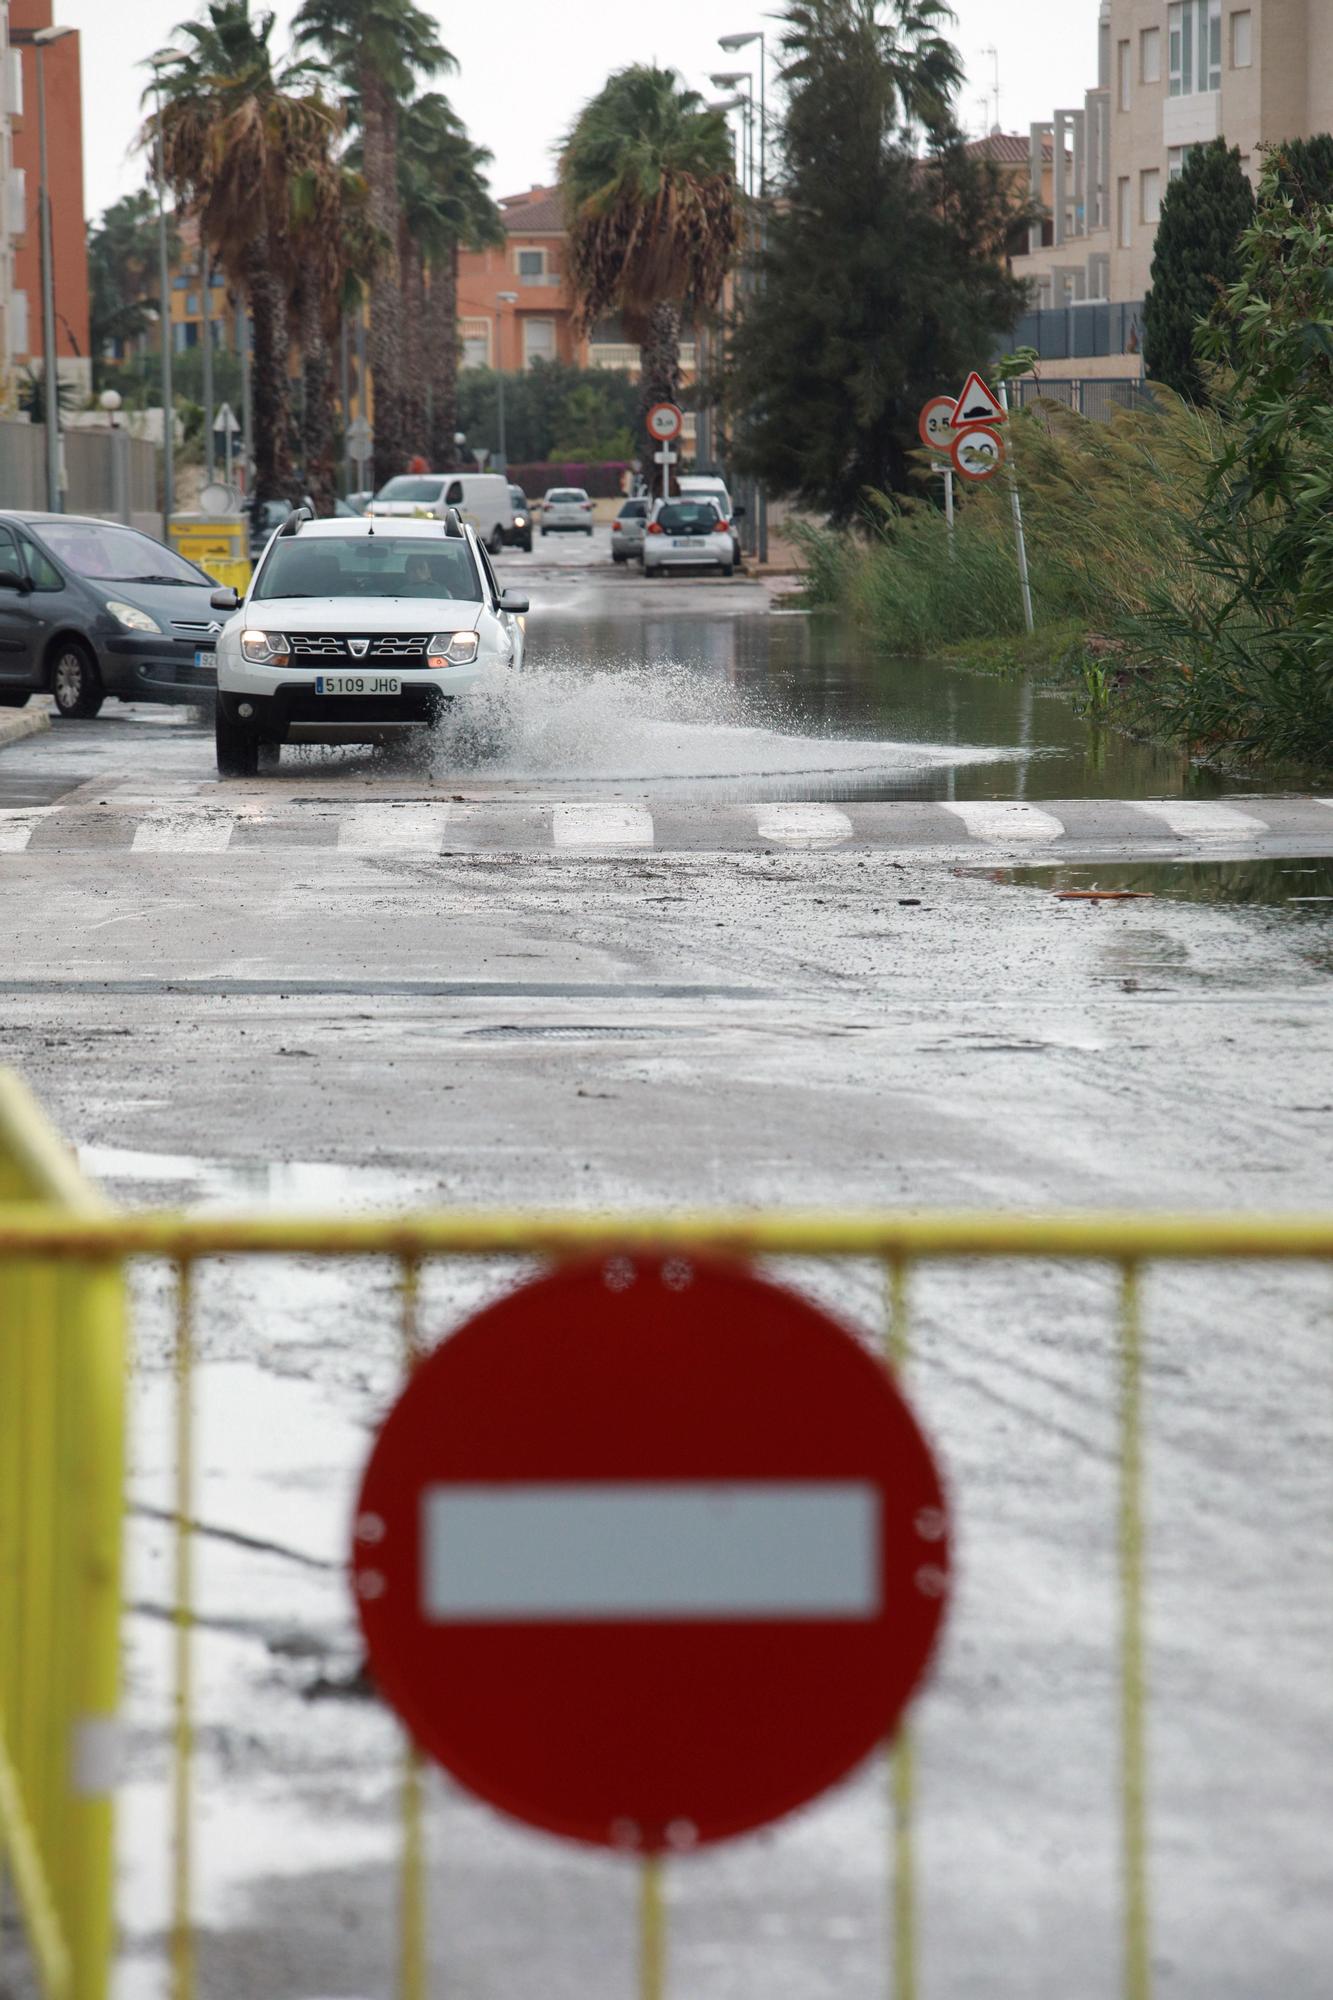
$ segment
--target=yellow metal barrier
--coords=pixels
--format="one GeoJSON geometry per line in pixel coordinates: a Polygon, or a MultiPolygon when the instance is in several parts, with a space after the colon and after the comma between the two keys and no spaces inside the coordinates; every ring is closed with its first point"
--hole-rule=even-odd
{"type": "MultiPolygon", "coordinates": [[[[62,1682],[44,1679],[29,1656],[32,1632],[40,1660],[65,1659],[47,1635],[95,1632],[105,1704],[98,1710],[84,1685],[70,1714],[108,1713],[114,1693],[115,1538],[119,1503],[102,1474],[118,1478],[122,1353],[119,1300],[106,1260],[138,1255],[174,1260],[178,1271],[176,1365],[177,1411],[172,1996],[189,2000],[195,1991],[191,1870],[193,1430],[194,1270],[200,1259],[236,1254],[391,1259],[398,1271],[402,1367],[409,1372],[423,1353],[418,1308],[422,1261],[435,1256],[521,1254],[548,1257],[631,1249],[876,1258],[886,1270],[885,1364],[905,1370],[912,1354],[909,1278],[917,1263],[973,1257],[1095,1260],[1120,1272],[1116,1382],[1106,1385],[1116,1410],[1119,1645],[1120,1978],[1122,2000],[1150,2000],[1152,1989],[1146,1730],[1143,1378],[1145,1336],[1140,1313],[1140,1270],[1151,1260],[1333,1260],[1333,1217],[895,1215],[733,1214],[653,1216],[451,1213],[386,1218],[208,1217],[163,1213],[124,1215],[98,1208],[69,1165],[42,1136],[29,1103],[9,1085],[0,1099],[0,1129],[9,1139],[0,1170],[0,1299],[23,1302],[0,1347],[0,1383],[30,1394],[23,1463],[36,1478],[38,1452],[55,1439],[57,1458],[36,1505],[18,1506],[0,1454],[0,1607],[29,1604],[32,1576],[70,1575],[55,1625],[30,1625],[18,1642],[0,1627],[0,1714],[25,1717],[0,1768],[0,1821],[47,1995],[100,1995],[110,1947],[104,1848],[79,1879],[93,1885],[96,1916],[86,1927],[47,1827],[54,1802],[73,1812],[60,1762],[32,1771],[24,1746],[50,1742],[62,1682]],[[88,1524],[79,1455],[59,1452],[65,1413],[24,1369],[57,1324],[96,1390],[103,1431],[96,1486],[101,1569],[59,1564],[88,1524]],[[57,1316],[37,1279],[85,1303],[57,1316]],[[37,1737],[29,1738],[35,1703],[47,1705],[37,1737]],[[89,1945],[103,1954],[92,1970],[82,1970],[89,1945]]],[[[919,1789],[907,1731],[890,1753],[887,1880],[892,1956],[886,1987],[895,2000],[921,2000],[914,1828],[919,1789]]],[[[429,1985],[424,1815],[419,1760],[407,1752],[401,1787],[402,1852],[397,1990],[402,2000],[425,2000],[429,1985]]],[[[643,1868],[639,1895],[639,2000],[664,2000],[668,1991],[666,1886],[660,1862],[643,1868]]],[[[95,1418],[85,1409],[77,1436],[91,1437],[95,1418]]]]}
{"type": "MultiPolygon", "coordinates": [[[[103,2000],[112,1952],[112,1790],[118,1670],[125,1371],[123,1278],[114,1248],[75,1262],[34,1248],[0,1261],[0,1881],[12,1879],[25,1939],[46,2000],[103,2000]]],[[[0,1075],[0,1197],[11,1214],[37,1213],[78,1225],[109,1219],[109,1214],[15,1078],[0,1075]]]]}

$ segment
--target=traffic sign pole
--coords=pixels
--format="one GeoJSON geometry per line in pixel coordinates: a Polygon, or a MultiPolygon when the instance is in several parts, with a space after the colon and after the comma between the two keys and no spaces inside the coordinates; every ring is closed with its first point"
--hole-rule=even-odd
{"type": "MultiPolygon", "coordinates": [[[[1015,528],[1019,573],[1026,629],[1031,635],[1035,628],[1021,501],[1015,469],[1011,459],[1008,472],[1012,514],[1015,528]]],[[[1007,382],[1000,380],[999,397],[1005,419],[1009,416],[1007,382]]]]}

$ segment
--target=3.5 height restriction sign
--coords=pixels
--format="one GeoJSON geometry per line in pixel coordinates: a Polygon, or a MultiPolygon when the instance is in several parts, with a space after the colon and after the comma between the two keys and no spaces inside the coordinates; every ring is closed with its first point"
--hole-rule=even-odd
{"type": "Polygon", "coordinates": [[[357,1507],[352,1574],[375,1679],[421,1746],[481,1798],[535,1826],[590,1842],[645,1852],[681,1849],[740,1833],[792,1810],[844,1775],[891,1732],[934,1649],[948,1588],[947,1515],[931,1451],[887,1370],[850,1334],[802,1298],[724,1262],[617,1257],[568,1268],[526,1286],[477,1315],[418,1367],[375,1442],[357,1507]]]}

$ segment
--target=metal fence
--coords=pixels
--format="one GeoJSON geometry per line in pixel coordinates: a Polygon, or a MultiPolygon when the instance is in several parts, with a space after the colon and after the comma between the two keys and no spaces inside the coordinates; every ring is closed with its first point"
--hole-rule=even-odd
{"type": "Polygon", "coordinates": [[[1009,383],[1010,401],[1022,408],[1044,401],[1059,403],[1092,420],[1106,421],[1118,410],[1135,410],[1150,407],[1153,401],[1153,385],[1139,377],[1050,379],[1025,377],[1009,383]]]}
{"type": "MultiPolygon", "coordinates": [[[[70,428],[61,431],[67,484],[64,493],[64,510],[124,521],[160,536],[160,452],[150,441],[130,436],[125,430],[70,428]]],[[[0,508],[44,510],[47,505],[45,426],[0,421],[0,508]]]]}
{"type": "MultiPolygon", "coordinates": [[[[45,2000],[103,2000],[113,1946],[112,1786],[118,1689],[125,1368],[124,1281],[116,1252],[72,1260],[27,1254],[12,1244],[0,1257],[0,1888],[7,1870],[45,2000]]],[[[10,1217],[95,1225],[112,1218],[16,1079],[0,1075],[0,1210],[10,1217]]]]}
{"type": "Polygon", "coordinates": [[[1143,302],[1084,301],[1059,307],[1037,308],[1023,315],[1014,330],[1012,347],[1033,346],[1043,360],[1073,359],[1141,353],[1143,342],[1143,302]]]}
{"type": "MultiPolygon", "coordinates": [[[[912,1280],[924,1266],[968,1260],[1066,1260],[1097,1265],[1115,1274],[1115,1334],[1104,1392],[1111,1419],[1117,1617],[1113,1649],[1117,1741],[1115,1888],[1119,1911],[1119,1968],[1113,1983],[1126,2000],[1148,2000],[1153,1990],[1152,1877],[1148,1836],[1149,1715],[1145,1652],[1145,1385],[1149,1340],[1140,1297],[1144,1269],[1161,1261],[1328,1260],[1333,1256],[1333,1218],[951,1216],[752,1214],[636,1216],[446,1213],[383,1218],[226,1217],[98,1210],[12,1083],[2,1098],[11,1166],[0,1188],[0,1280],[10,1381],[46,1378],[36,1362],[61,1334],[96,1387],[100,1422],[96,1573],[62,1604],[56,1624],[33,1622],[0,1655],[11,1761],[24,1797],[51,1813],[87,1810],[65,1784],[59,1759],[32,1777],[33,1702],[56,1699],[45,1682],[57,1630],[67,1638],[94,1617],[102,1666],[95,1690],[82,1689],[70,1713],[108,1706],[115,1689],[104,1653],[115,1584],[116,1505],[109,1487],[120,1467],[113,1427],[122,1370],[115,1269],[123,1259],[163,1260],[171,1270],[174,1481],[170,1591],[173,1623],[170,1993],[186,2000],[197,1990],[194,1954],[195,1544],[198,1533],[194,1390],[203,1264],[220,1258],[378,1260],[396,1275],[397,1346],[404,1374],[420,1355],[422,1278],[438,1259],[607,1255],[629,1251],[872,1260],[883,1273],[882,1350],[889,1366],[908,1371],[914,1359],[912,1280]],[[61,1310],[60,1299],[84,1301],[81,1319],[61,1310]],[[14,1159],[27,1160],[26,1178],[16,1188],[14,1159]]],[[[89,1500],[72,1457],[47,1464],[54,1380],[35,1389],[40,1420],[26,1443],[24,1503],[0,1482],[8,1560],[0,1566],[0,1634],[14,1633],[13,1611],[49,1564],[51,1547],[71,1549],[89,1500]]],[[[897,2000],[921,1995],[916,1761],[910,1728],[892,1746],[886,1877],[891,1915],[886,1989],[897,2000]]],[[[26,1923],[46,1995],[100,2000],[112,1956],[105,1913],[78,1922],[105,1957],[68,1980],[51,1895],[32,1893],[44,1847],[28,1841],[12,1782],[0,1795],[0,1823],[14,1873],[27,1855],[26,1923]]],[[[401,1840],[396,1972],[386,1964],[379,1990],[423,2000],[429,1985],[421,1764],[406,1751],[400,1791],[401,1840]]],[[[639,2000],[663,2000],[668,1984],[666,1911],[660,1863],[640,1864],[639,2000]]],[[[69,1417],[91,1450],[88,1413],[69,1417]]],[[[82,1376],[61,1376],[73,1395],[82,1376]]]]}

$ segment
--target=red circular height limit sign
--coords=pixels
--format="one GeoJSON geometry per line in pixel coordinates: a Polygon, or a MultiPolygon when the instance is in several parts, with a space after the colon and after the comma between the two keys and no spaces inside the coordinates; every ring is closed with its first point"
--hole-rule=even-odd
{"type": "Polygon", "coordinates": [[[646,426],[651,436],[659,442],[668,443],[680,436],[683,426],[683,413],[675,403],[657,403],[647,411],[646,426]]]}
{"type": "Polygon", "coordinates": [[[481,1798],[537,1828],[595,1843],[654,1853],[734,1836],[789,1812],[843,1776],[890,1733],[926,1667],[940,1627],[948,1585],[947,1516],[929,1447],[887,1370],[836,1322],[796,1295],[721,1261],[617,1257],[572,1265],[523,1287],[475,1316],[420,1364],[377,1436],[359,1497],[351,1568],[375,1681],[420,1745],[481,1798]]]}

